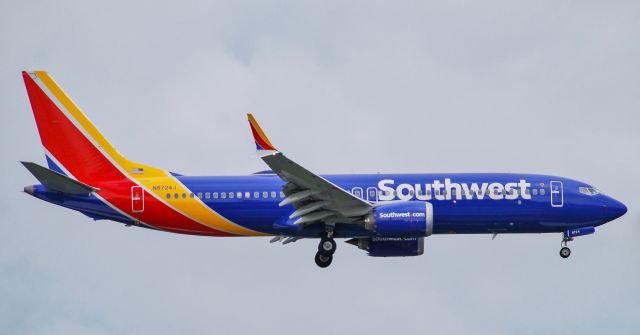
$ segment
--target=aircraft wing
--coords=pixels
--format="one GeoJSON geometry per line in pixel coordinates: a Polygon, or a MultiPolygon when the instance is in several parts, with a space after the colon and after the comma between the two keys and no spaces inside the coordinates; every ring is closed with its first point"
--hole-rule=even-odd
{"type": "Polygon", "coordinates": [[[280,206],[291,204],[297,209],[291,214],[290,219],[296,219],[294,223],[302,226],[320,221],[331,223],[349,223],[370,212],[373,207],[370,203],[350,193],[320,176],[310,171],[288,158],[274,147],[262,130],[252,114],[247,114],[258,153],[266,164],[287,184],[283,188],[286,198],[280,202],[280,206]]]}

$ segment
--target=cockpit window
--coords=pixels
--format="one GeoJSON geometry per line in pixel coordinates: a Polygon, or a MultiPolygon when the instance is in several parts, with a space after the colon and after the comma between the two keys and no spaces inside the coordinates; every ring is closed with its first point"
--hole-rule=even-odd
{"type": "Polygon", "coordinates": [[[600,192],[598,189],[591,187],[579,187],[579,192],[586,195],[593,196],[601,193],[600,192]]]}

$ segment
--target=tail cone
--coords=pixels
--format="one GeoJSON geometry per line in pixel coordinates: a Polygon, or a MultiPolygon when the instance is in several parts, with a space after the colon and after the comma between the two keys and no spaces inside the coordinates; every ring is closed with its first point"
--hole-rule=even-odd
{"type": "Polygon", "coordinates": [[[24,192],[29,194],[33,196],[35,192],[35,190],[34,185],[29,185],[24,187],[24,192]]]}

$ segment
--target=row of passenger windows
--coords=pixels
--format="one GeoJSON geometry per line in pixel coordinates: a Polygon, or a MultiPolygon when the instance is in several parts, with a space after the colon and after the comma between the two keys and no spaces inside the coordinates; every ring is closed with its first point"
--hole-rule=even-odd
{"type": "MultiPolygon", "coordinates": [[[[505,189],[500,192],[494,189],[494,192],[486,191],[485,194],[487,195],[492,194],[497,195],[501,194],[505,195],[509,194],[510,195],[521,195],[522,192],[519,190],[512,190],[508,192],[505,189]]],[[[525,189],[524,194],[528,195],[532,194],[533,195],[545,195],[546,192],[545,189],[525,189]]],[[[431,189],[427,189],[426,192],[420,189],[417,193],[417,195],[421,196],[425,195],[430,197],[432,194],[431,189]]],[[[446,190],[436,190],[432,193],[438,196],[442,195],[446,196],[449,192],[446,190]]],[[[362,191],[358,188],[352,190],[353,194],[359,197],[362,195],[362,191]]],[[[375,196],[375,190],[368,190],[369,198],[375,196]]],[[[408,192],[402,194],[407,194],[410,196],[414,196],[414,190],[408,190],[408,192]]],[[[455,196],[457,193],[455,189],[451,189],[451,195],[455,196]]],[[[398,194],[396,190],[389,192],[394,196],[398,194]]],[[[389,194],[378,190],[378,195],[389,194]]],[[[478,191],[476,192],[470,191],[471,194],[479,194],[483,192],[478,191]]]]}
{"type": "Polygon", "coordinates": [[[283,192],[269,191],[271,192],[266,191],[260,192],[256,191],[254,192],[200,192],[196,194],[192,193],[172,193],[174,194],[169,193],[165,194],[167,199],[179,199],[194,198],[196,197],[200,199],[245,199],[265,199],[270,198],[274,199],[279,197],[284,199],[285,195],[283,192]]]}
{"type": "MultiPolygon", "coordinates": [[[[200,192],[196,194],[192,193],[166,193],[166,199],[178,199],[195,198],[196,196],[200,199],[251,199],[284,198],[285,194],[281,191],[280,192],[272,191],[263,191],[261,192],[256,191],[252,192],[200,192]]],[[[525,189],[525,194],[528,195],[545,195],[545,189],[525,189]]],[[[508,192],[504,190],[501,192],[496,191],[492,192],[487,191],[486,194],[492,194],[497,195],[501,193],[504,195],[508,194],[512,195],[516,194],[520,195],[520,190],[512,190],[508,192]]],[[[432,196],[431,188],[425,191],[419,190],[418,195],[423,196],[421,195],[432,196]]],[[[446,195],[448,194],[447,190],[436,190],[432,193],[435,195],[446,195]]],[[[359,197],[362,197],[362,191],[357,188],[352,190],[353,194],[359,197]]],[[[370,189],[369,194],[370,197],[375,196],[375,191],[370,189]]],[[[457,193],[455,189],[451,190],[451,195],[455,196],[457,193]]],[[[413,196],[415,191],[409,190],[408,195],[413,196]]],[[[392,191],[392,195],[397,195],[397,191],[392,191]]],[[[383,195],[383,191],[378,191],[379,195],[383,195]]],[[[471,193],[477,194],[481,192],[472,192],[471,193]]]]}

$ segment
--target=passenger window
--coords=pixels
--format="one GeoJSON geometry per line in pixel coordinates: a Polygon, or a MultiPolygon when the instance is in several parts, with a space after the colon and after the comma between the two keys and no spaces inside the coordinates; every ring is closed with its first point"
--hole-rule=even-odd
{"type": "Polygon", "coordinates": [[[174,199],[178,199],[179,198],[179,194],[177,193],[174,194],[174,199]]]}
{"type": "Polygon", "coordinates": [[[233,199],[235,195],[234,192],[229,192],[228,197],[230,198],[228,199],[233,199]]]}
{"type": "Polygon", "coordinates": [[[194,198],[195,196],[195,194],[194,193],[190,193],[189,197],[190,195],[190,198],[194,198]]]}
{"type": "Polygon", "coordinates": [[[268,198],[268,192],[264,191],[262,194],[263,199],[264,198],[268,198]]]}
{"type": "Polygon", "coordinates": [[[211,197],[211,196],[210,192],[206,192],[205,194],[205,198],[208,199],[212,198],[211,197]]]}
{"type": "Polygon", "coordinates": [[[182,193],[182,199],[186,199],[186,193],[182,193]]]}
{"type": "Polygon", "coordinates": [[[284,198],[285,196],[284,192],[280,191],[279,196],[280,194],[280,198],[284,198]]]}
{"type": "Polygon", "coordinates": [[[545,189],[540,189],[539,192],[540,195],[545,195],[545,191],[546,193],[545,189]]]}
{"type": "Polygon", "coordinates": [[[226,192],[221,192],[221,197],[222,199],[226,199],[226,192]]]}
{"type": "Polygon", "coordinates": [[[219,196],[218,192],[213,192],[212,195],[214,199],[218,199],[219,197],[219,196]]]}
{"type": "Polygon", "coordinates": [[[276,198],[276,193],[277,192],[273,191],[271,193],[271,198],[276,198]]]}
{"type": "Polygon", "coordinates": [[[538,189],[532,189],[532,194],[534,195],[538,195],[538,189]]]}
{"type": "Polygon", "coordinates": [[[242,192],[237,192],[236,197],[239,199],[243,198],[242,197],[242,192]]]}
{"type": "Polygon", "coordinates": [[[166,196],[167,199],[170,199],[171,198],[171,194],[169,193],[167,193],[166,196]]]}
{"type": "Polygon", "coordinates": [[[244,197],[246,198],[250,198],[250,192],[245,192],[244,197]]]}
{"type": "Polygon", "coordinates": [[[253,195],[254,198],[258,199],[259,197],[259,192],[254,192],[253,195]]]}

